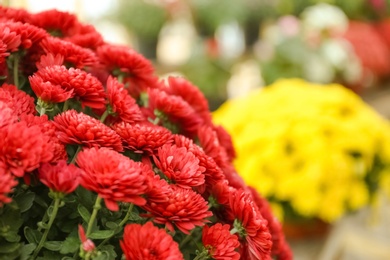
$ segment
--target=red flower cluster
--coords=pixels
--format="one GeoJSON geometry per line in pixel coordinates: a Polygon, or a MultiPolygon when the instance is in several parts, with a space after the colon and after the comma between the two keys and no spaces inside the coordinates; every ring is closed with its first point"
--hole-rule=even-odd
{"type": "Polygon", "coordinates": [[[150,222],[148,222],[144,225],[134,224],[127,225],[124,230],[123,241],[120,242],[121,247],[125,255],[128,260],[136,259],[143,260],[179,260],[184,259],[180,251],[177,243],[173,241],[172,237],[163,230],[156,227],[150,222]]]}
{"type": "MultiPolygon", "coordinates": [[[[198,88],[183,78],[171,77],[164,81],[159,81],[151,62],[131,48],[106,43],[101,36],[92,26],[80,23],[74,15],[53,10],[30,14],[22,10],[0,7],[0,207],[12,201],[13,190],[24,178],[25,184],[62,194],[77,198],[83,192],[94,194],[98,202],[103,198],[106,211],[120,216],[125,204],[130,204],[129,209],[136,207],[136,211],[127,213],[125,221],[116,223],[115,234],[120,234],[119,228],[139,213],[139,224],[129,224],[125,227],[121,247],[127,259],[184,259],[176,241],[190,234],[202,232],[203,254],[214,259],[291,259],[290,251],[281,231],[279,222],[273,218],[268,205],[242,181],[233,166],[235,151],[230,137],[222,127],[213,124],[207,101],[198,88]]],[[[104,226],[110,221],[96,219],[97,223],[91,222],[86,233],[80,225],[81,251],[93,253],[99,250],[90,239],[96,226],[104,226]]],[[[94,209],[94,217],[100,214],[94,209]]]]}

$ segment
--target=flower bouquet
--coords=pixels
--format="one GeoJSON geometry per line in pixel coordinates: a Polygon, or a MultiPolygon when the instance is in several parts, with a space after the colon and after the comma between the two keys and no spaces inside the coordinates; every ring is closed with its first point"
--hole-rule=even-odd
{"type": "Polygon", "coordinates": [[[280,224],[270,211],[268,203],[252,188],[244,184],[231,163],[235,155],[230,137],[222,127],[213,124],[206,99],[194,85],[182,78],[172,77],[162,80],[157,77],[150,62],[131,48],[106,43],[93,26],[81,23],[72,14],[51,10],[33,14],[21,9],[0,7],[0,259],[148,259],[291,259],[291,253],[282,233],[280,224]]]}
{"type": "Polygon", "coordinates": [[[300,79],[285,79],[242,98],[228,101],[214,114],[214,121],[223,125],[232,136],[237,153],[236,168],[246,182],[267,198],[274,207],[275,213],[286,222],[298,220],[318,219],[331,223],[345,214],[370,204],[379,190],[389,188],[390,172],[390,128],[389,123],[361,100],[356,94],[338,84],[322,85],[310,83],[300,79]]]}

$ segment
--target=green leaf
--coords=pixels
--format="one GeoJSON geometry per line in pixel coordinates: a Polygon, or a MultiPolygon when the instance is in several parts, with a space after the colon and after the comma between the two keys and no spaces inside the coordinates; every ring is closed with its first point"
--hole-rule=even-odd
{"type": "Polygon", "coordinates": [[[2,212],[0,215],[0,230],[11,230],[17,232],[23,223],[23,219],[22,219],[20,211],[15,201],[10,202],[12,203],[6,205],[2,207],[2,212]]]}
{"type": "Polygon", "coordinates": [[[100,251],[108,253],[109,257],[109,259],[116,259],[117,255],[117,253],[115,251],[115,247],[112,245],[105,245],[101,247],[100,251]]]}
{"type": "Polygon", "coordinates": [[[4,243],[6,244],[1,244],[0,247],[0,254],[11,253],[19,249],[21,245],[20,243],[4,243]]]}
{"type": "Polygon", "coordinates": [[[2,236],[9,242],[19,242],[21,237],[18,235],[16,231],[9,231],[2,236]]]}
{"type": "Polygon", "coordinates": [[[90,234],[89,238],[94,239],[104,239],[112,237],[114,235],[114,231],[112,230],[98,230],[100,231],[96,231],[91,234],[90,234]]]}
{"type": "Polygon", "coordinates": [[[143,218],[138,215],[140,214],[133,212],[131,212],[130,215],[129,220],[131,221],[138,222],[143,220],[143,218]]]}
{"type": "Polygon", "coordinates": [[[91,215],[90,213],[83,205],[79,204],[78,207],[78,211],[81,216],[86,223],[88,223],[90,219],[91,215]]]}
{"type": "Polygon", "coordinates": [[[37,245],[33,243],[31,244],[23,245],[21,249],[21,251],[20,260],[27,260],[33,252],[34,250],[37,246],[37,245]]]}
{"type": "Polygon", "coordinates": [[[110,254],[108,252],[104,251],[99,251],[99,253],[95,258],[94,256],[93,260],[109,260],[113,258],[110,258],[110,254]]]}
{"type": "Polygon", "coordinates": [[[34,199],[35,202],[43,208],[47,208],[49,206],[43,198],[37,195],[36,195],[34,199]]]}
{"type": "Polygon", "coordinates": [[[57,260],[61,258],[63,256],[61,255],[57,252],[49,251],[44,251],[43,254],[45,256],[41,257],[38,257],[37,260],[57,260]]]}
{"type": "Polygon", "coordinates": [[[115,230],[118,226],[118,224],[114,222],[110,221],[109,221],[105,223],[106,227],[112,230],[115,230]]]}
{"type": "Polygon", "coordinates": [[[43,246],[47,249],[51,250],[52,251],[60,251],[61,247],[62,249],[63,242],[61,241],[46,241],[43,246]]]}
{"type": "Polygon", "coordinates": [[[76,189],[75,193],[76,193],[80,203],[81,204],[86,205],[84,206],[88,207],[92,208],[96,199],[96,195],[90,191],[85,189],[80,186],[76,189]]]}
{"type": "Polygon", "coordinates": [[[18,194],[18,195],[13,198],[17,203],[22,213],[25,212],[30,209],[33,204],[33,202],[35,198],[35,193],[28,191],[27,192],[18,194]]]}
{"type": "Polygon", "coordinates": [[[78,237],[70,236],[68,237],[67,237],[63,243],[61,248],[60,251],[61,254],[75,253],[79,248],[81,243],[78,237]]]}
{"type": "Polygon", "coordinates": [[[26,238],[29,243],[34,243],[38,244],[42,236],[42,234],[37,230],[35,230],[27,226],[24,229],[24,234],[26,238]]]}

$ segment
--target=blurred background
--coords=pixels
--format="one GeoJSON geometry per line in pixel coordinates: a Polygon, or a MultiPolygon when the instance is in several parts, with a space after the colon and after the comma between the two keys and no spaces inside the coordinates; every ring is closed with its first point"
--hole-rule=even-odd
{"type": "MultiPolygon", "coordinates": [[[[325,84],[338,83],[360,98],[384,120],[390,120],[390,0],[227,0],[66,0],[2,0],[2,4],[37,12],[53,8],[74,13],[85,23],[93,24],[106,41],[131,46],[154,63],[157,73],[162,76],[172,74],[184,76],[200,88],[208,99],[211,110],[218,110],[225,101],[240,98],[244,99],[254,91],[264,89],[283,78],[299,78],[311,83],[325,84]]],[[[295,259],[355,259],[390,259],[390,214],[386,194],[376,199],[374,207],[363,207],[352,214],[346,214],[334,221],[323,223],[307,236],[295,233],[288,238],[295,254],[295,259]]],[[[299,100],[297,93],[291,92],[290,97],[299,100]]],[[[374,162],[369,162],[369,169],[373,168],[374,162]]],[[[267,114],[268,110],[256,112],[267,114]]],[[[302,106],[302,110],[311,108],[302,106]]],[[[234,117],[234,113],[225,116],[234,117]]],[[[344,96],[340,95],[341,104],[344,96]]]]}

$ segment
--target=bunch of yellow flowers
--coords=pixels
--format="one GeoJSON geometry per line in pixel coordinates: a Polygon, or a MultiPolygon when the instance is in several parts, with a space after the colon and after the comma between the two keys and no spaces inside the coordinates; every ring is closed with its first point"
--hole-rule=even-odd
{"type": "Polygon", "coordinates": [[[224,103],[213,115],[215,123],[220,124],[232,135],[237,154],[235,166],[247,184],[254,187],[270,201],[277,215],[281,218],[287,218],[287,207],[296,216],[321,219],[328,222],[336,220],[347,212],[358,209],[370,203],[378,190],[389,183],[390,169],[390,126],[388,122],[351,91],[338,84],[320,85],[307,82],[300,79],[283,79],[266,88],[257,90],[244,97],[230,100],[224,103]]]}

